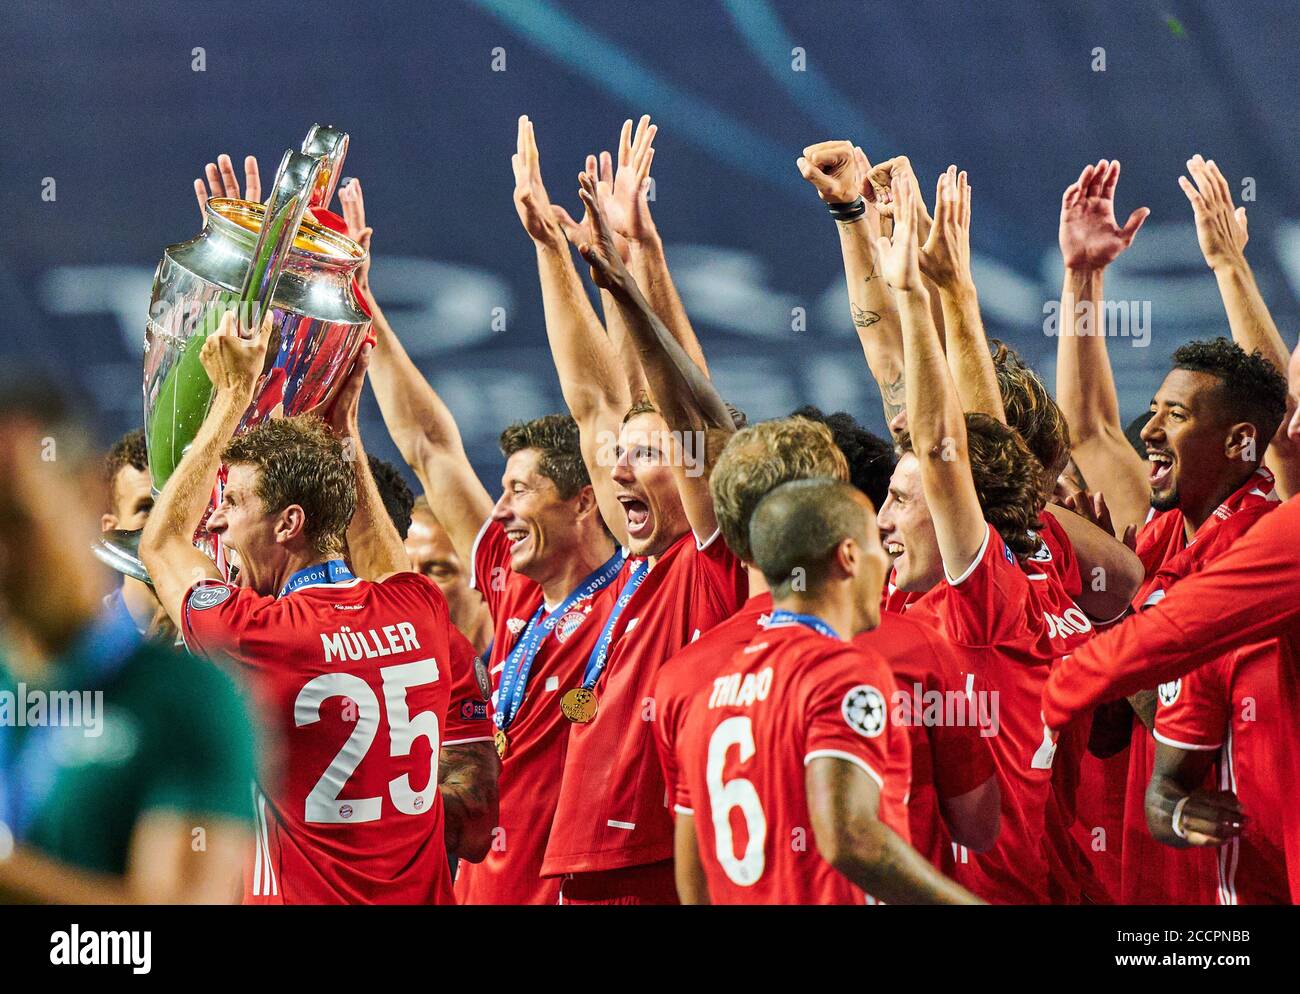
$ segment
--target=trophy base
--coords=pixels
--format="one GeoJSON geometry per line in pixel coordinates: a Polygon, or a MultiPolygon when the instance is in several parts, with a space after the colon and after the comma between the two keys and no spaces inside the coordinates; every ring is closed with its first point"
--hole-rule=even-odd
{"type": "Polygon", "coordinates": [[[94,553],[101,562],[122,574],[148,584],[152,585],[148,572],[140,558],[139,549],[141,531],[114,530],[104,533],[92,547],[94,553]]]}

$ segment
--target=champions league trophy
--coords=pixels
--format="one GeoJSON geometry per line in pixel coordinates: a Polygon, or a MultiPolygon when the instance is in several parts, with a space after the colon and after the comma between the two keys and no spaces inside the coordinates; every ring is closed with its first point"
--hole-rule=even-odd
{"type": "MultiPolygon", "coordinates": [[[[213,388],[199,360],[203,342],[227,310],[235,309],[247,334],[256,331],[268,310],[273,314],[273,328],[265,367],[236,435],[270,418],[327,411],[370,330],[370,320],[354,292],[353,277],[366,252],[350,238],[305,217],[308,208],[325,209],[333,196],[348,147],[348,135],[331,127],[315,125],[298,152],[285,151],[266,205],[230,198],[209,199],[203,231],[193,239],[167,247],[156,272],[147,322],[144,364],[145,433],[154,492],[160,491],[195,437],[209,409],[213,388]]],[[[101,559],[121,573],[149,581],[138,554],[139,531],[107,533],[95,549],[101,559]]],[[[224,556],[201,527],[199,537],[221,566],[224,556]]]]}

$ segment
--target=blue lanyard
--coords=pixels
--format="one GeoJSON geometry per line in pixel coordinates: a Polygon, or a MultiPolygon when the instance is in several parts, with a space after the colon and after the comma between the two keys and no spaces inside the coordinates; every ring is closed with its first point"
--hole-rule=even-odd
{"type": "Polygon", "coordinates": [[[509,728],[523,702],[532,665],[542,644],[561,618],[578,602],[592,596],[615,578],[622,569],[624,558],[622,551],[618,551],[600,567],[587,576],[554,610],[546,615],[544,603],[538,608],[505,660],[498,690],[494,719],[496,726],[503,731],[509,728]]]}
{"type": "Polygon", "coordinates": [[[839,635],[832,627],[816,615],[795,613],[782,609],[772,611],[765,628],[786,627],[796,624],[802,625],[812,629],[822,635],[839,640],[839,635]]]}
{"type": "Polygon", "coordinates": [[[318,584],[339,582],[355,579],[355,576],[343,560],[332,560],[303,568],[292,575],[277,596],[282,597],[305,587],[318,584]]]}
{"type": "Polygon", "coordinates": [[[637,589],[646,578],[650,570],[648,560],[642,560],[633,570],[628,582],[613,609],[599,638],[590,655],[584,671],[582,687],[589,690],[594,687],[606,665],[616,623],[637,589]]]}

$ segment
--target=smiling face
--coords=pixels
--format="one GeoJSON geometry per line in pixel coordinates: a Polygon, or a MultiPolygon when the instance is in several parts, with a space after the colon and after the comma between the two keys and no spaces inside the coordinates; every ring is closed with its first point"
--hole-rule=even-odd
{"type": "Polygon", "coordinates": [[[1211,374],[1175,368],[1167,376],[1152,402],[1152,416],[1140,434],[1147,451],[1151,492],[1151,507],[1160,512],[1179,508],[1192,513],[1211,508],[1239,484],[1245,464],[1227,453],[1230,426],[1224,418],[1219,401],[1220,380],[1211,374]]]}
{"type": "Polygon", "coordinates": [[[864,541],[856,544],[856,572],[853,578],[855,608],[854,633],[870,630],[879,625],[881,592],[891,564],[881,544],[877,518],[870,501],[864,494],[856,493],[855,500],[861,506],[864,519],[864,541]]]}
{"type": "Polygon", "coordinates": [[[902,454],[891,479],[888,496],[877,517],[881,541],[894,569],[893,581],[899,589],[910,592],[925,592],[943,580],[943,566],[933,522],[921,483],[918,460],[912,452],[902,454]]]}
{"type": "Polygon", "coordinates": [[[541,584],[562,570],[557,564],[580,544],[576,512],[577,498],[566,500],[561,496],[555,482],[540,471],[541,454],[537,449],[523,448],[508,457],[502,479],[502,494],[493,509],[492,519],[500,524],[509,539],[512,570],[541,584]]]}
{"type": "Polygon", "coordinates": [[[681,502],[673,469],[673,460],[683,458],[665,423],[657,413],[645,412],[630,417],[620,429],[616,463],[611,472],[616,489],[616,497],[622,505],[625,514],[629,548],[633,556],[658,556],[688,531],[690,526],[681,502]]]}

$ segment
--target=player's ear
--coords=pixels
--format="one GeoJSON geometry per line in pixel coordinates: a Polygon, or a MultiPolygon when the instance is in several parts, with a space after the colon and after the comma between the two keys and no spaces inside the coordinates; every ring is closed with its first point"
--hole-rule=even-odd
{"type": "Polygon", "coordinates": [[[1259,445],[1257,438],[1257,430],[1253,424],[1244,422],[1235,424],[1230,427],[1225,446],[1225,455],[1231,459],[1241,459],[1248,462],[1256,462],[1262,455],[1262,449],[1259,445]]]}
{"type": "Polygon", "coordinates": [[[302,507],[296,504],[289,504],[277,516],[274,528],[275,541],[279,544],[285,544],[303,535],[305,530],[305,513],[302,507]]]}
{"type": "Polygon", "coordinates": [[[836,565],[844,576],[852,577],[858,574],[861,564],[861,555],[856,541],[849,536],[840,541],[836,548],[835,561],[836,565]]]}
{"type": "Polygon", "coordinates": [[[107,513],[101,516],[101,531],[107,532],[108,531],[116,530],[118,526],[118,520],[115,514],[107,513]]]}
{"type": "Polygon", "coordinates": [[[584,518],[593,513],[599,513],[598,507],[593,486],[589,484],[583,486],[578,492],[574,499],[576,512],[579,519],[584,518]]]}

